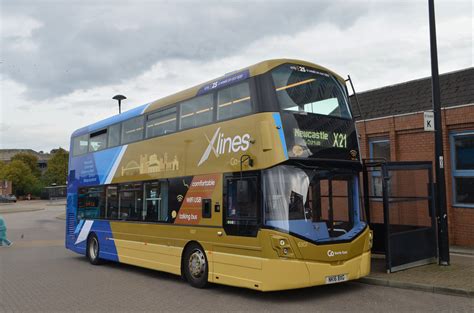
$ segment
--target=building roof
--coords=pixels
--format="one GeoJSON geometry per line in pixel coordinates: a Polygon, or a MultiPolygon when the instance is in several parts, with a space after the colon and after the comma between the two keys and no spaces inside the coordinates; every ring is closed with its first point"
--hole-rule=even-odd
{"type": "MultiPolygon", "coordinates": [[[[420,79],[362,92],[356,94],[361,108],[361,116],[358,120],[377,118],[401,114],[412,113],[422,111],[427,111],[432,109],[432,100],[431,77],[428,77],[420,79]]],[[[441,107],[449,107],[474,103],[474,67],[470,67],[465,69],[440,75],[440,85],[441,107]]],[[[355,115],[358,115],[359,110],[352,95],[351,97],[351,106],[355,115]]]]}
{"type": "Polygon", "coordinates": [[[12,157],[18,153],[29,153],[35,155],[38,159],[38,163],[46,162],[53,156],[49,153],[45,153],[37,152],[31,149],[0,149],[0,161],[10,161],[12,157]]]}

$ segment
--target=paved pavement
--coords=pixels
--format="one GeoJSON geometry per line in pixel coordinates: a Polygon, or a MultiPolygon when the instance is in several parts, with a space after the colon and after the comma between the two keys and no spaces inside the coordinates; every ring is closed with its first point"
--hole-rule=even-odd
{"type": "Polygon", "coordinates": [[[9,231],[9,237],[15,242],[11,248],[0,248],[0,312],[152,312],[333,312],[383,312],[474,312],[474,299],[470,298],[356,283],[347,283],[280,292],[265,293],[218,285],[203,290],[192,288],[176,276],[168,274],[115,263],[108,263],[101,266],[91,266],[84,257],[67,250],[63,247],[64,221],[56,218],[64,209],[56,206],[46,206],[45,210],[4,215],[9,231]]]}
{"type": "Polygon", "coordinates": [[[43,210],[47,207],[52,207],[50,206],[65,208],[66,203],[66,199],[59,199],[57,200],[42,200],[18,201],[14,203],[0,203],[0,214],[4,214],[24,212],[43,210]]]}
{"type": "Polygon", "coordinates": [[[470,255],[451,254],[450,266],[440,266],[436,264],[425,265],[389,274],[385,272],[385,259],[373,259],[372,263],[371,274],[367,277],[360,280],[363,282],[373,284],[425,291],[444,294],[451,294],[467,296],[473,298],[474,296],[474,256],[470,255]]]}

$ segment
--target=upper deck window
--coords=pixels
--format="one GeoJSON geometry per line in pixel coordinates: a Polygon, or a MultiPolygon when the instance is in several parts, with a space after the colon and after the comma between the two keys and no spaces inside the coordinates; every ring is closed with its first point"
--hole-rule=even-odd
{"type": "Polygon", "coordinates": [[[345,91],[336,78],[329,74],[322,71],[298,65],[287,64],[277,68],[271,72],[281,110],[311,113],[347,118],[351,118],[348,107],[345,91]]]}
{"type": "Polygon", "coordinates": [[[122,128],[122,141],[121,139],[122,144],[125,144],[143,139],[143,125],[144,117],[142,116],[138,116],[140,117],[133,118],[124,122],[123,121],[122,128]]]}
{"type": "Polygon", "coordinates": [[[120,143],[120,134],[121,124],[119,123],[109,127],[108,132],[108,147],[114,147],[119,145],[120,143]]]}
{"type": "Polygon", "coordinates": [[[146,138],[149,138],[166,134],[171,133],[176,131],[177,120],[176,113],[176,107],[173,107],[148,115],[146,125],[146,138]]]}
{"type": "Polygon", "coordinates": [[[88,151],[88,145],[89,134],[84,134],[86,135],[79,136],[74,138],[73,141],[73,156],[76,156],[87,153],[88,151]]]}
{"type": "Polygon", "coordinates": [[[218,104],[217,108],[218,112],[218,120],[223,120],[251,113],[252,109],[251,102],[249,85],[248,82],[244,82],[221,90],[217,92],[218,104]]]}
{"type": "Polygon", "coordinates": [[[90,135],[89,146],[89,152],[92,152],[102,150],[106,148],[107,146],[107,129],[103,129],[103,130],[98,131],[90,135]]]}
{"type": "Polygon", "coordinates": [[[185,129],[195,127],[206,124],[212,122],[213,118],[213,94],[211,93],[181,103],[180,129],[185,129]]]}

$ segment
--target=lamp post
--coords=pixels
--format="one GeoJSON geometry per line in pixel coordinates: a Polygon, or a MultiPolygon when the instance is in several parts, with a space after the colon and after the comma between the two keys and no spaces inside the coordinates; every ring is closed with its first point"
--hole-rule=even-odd
{"type": "Polygon", "coordinates": [[[111,99],[117,100],[118,102],[119,110],[119,114],[121,114],[121,101],[127,99],[125,96],[121,95],[116,95],[111,99]]]}
{"type": "Polygon", "coordinates": [[[430,41],[431,55],[432,90],[434,120],[435,132],[435,150],[436,184],[436,195],[435,200],[438,223],[438,238],[439,260],[439,265],[449,265],[450,261],[449,249],[448,226],[448,219],[446,205],[446,192],[444,168],[443,139],[441,116],[440,93],[438,66],[436,34],[434,4],[434,0],[428,0],[429,8],[430,41]]]}

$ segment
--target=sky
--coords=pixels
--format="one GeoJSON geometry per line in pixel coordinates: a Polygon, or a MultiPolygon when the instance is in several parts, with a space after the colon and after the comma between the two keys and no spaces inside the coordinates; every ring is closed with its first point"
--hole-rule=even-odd
{"type": "MultiPolygon", "coordinates": [[[[118,93],[126,95],[121,108],[127,110],[174,93],[266,59],[279,58],[301,59],[326,66],[344,77],[351,76],[357,91],[364,91],[431,75],[427,0],[383,1],[344,0],[280,1],[218,1],[84,0],[80,1],[38,0],[0,0],[0,149],[23,148],[46,151],[60,147],[69,149],[69,137],[74,130],[118,113],[117,102],[111,98],[118,93]]],[[[435,0],[439,67],[440,74],[473,66],[473,0],[435,0]]]]}

